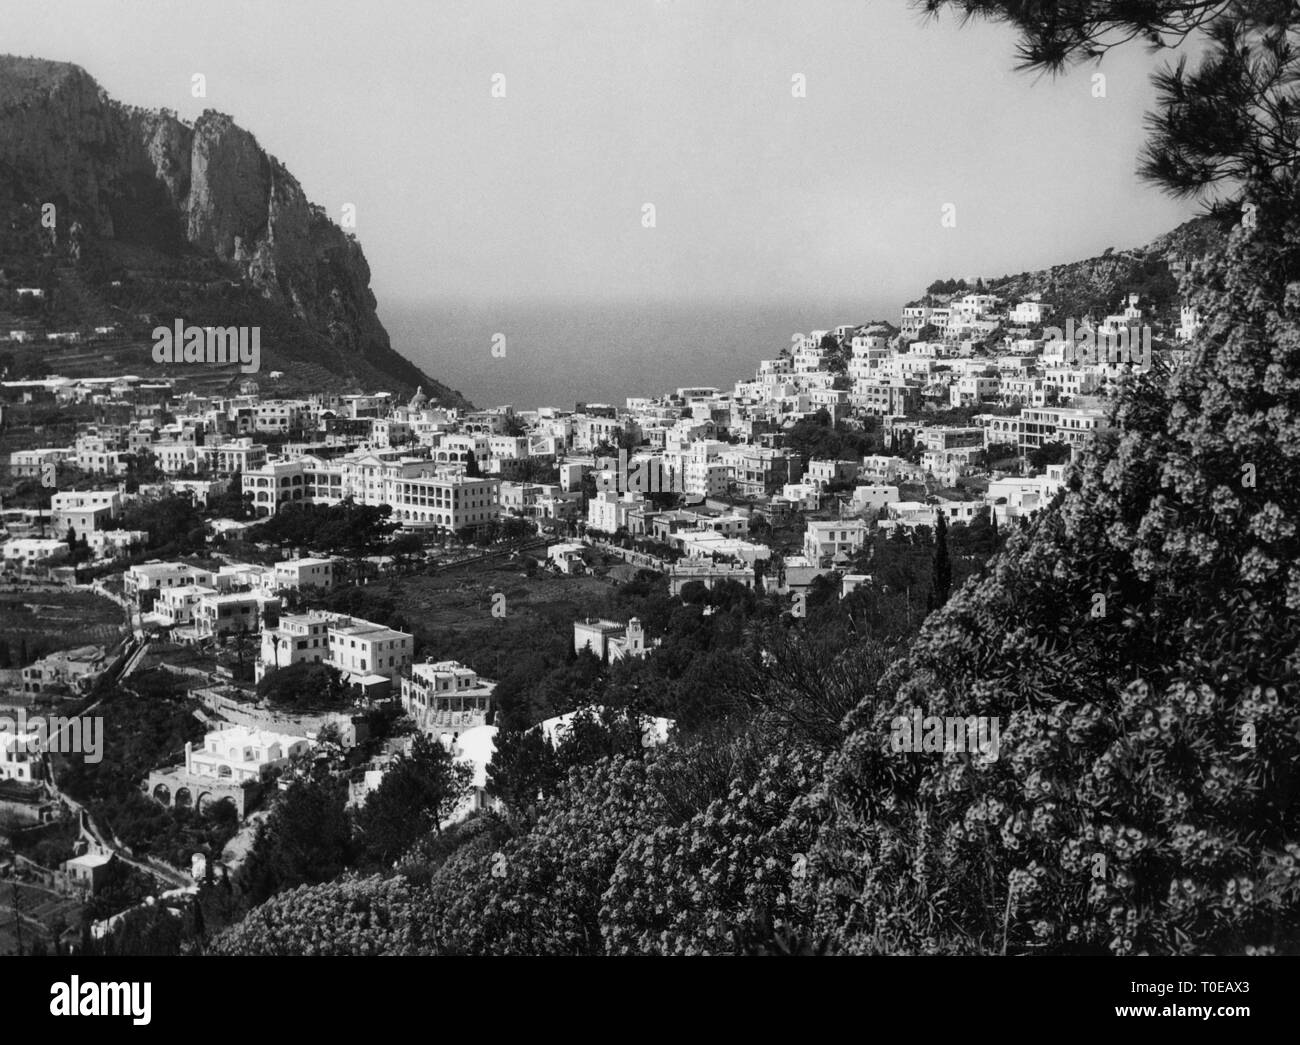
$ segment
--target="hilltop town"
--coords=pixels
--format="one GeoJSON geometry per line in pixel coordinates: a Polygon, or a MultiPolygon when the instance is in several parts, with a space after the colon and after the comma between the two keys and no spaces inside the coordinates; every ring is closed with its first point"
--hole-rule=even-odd
{"type": "MultiPolygon", "coordinates": [[[[331,11],[324,36],[307,15],[78,4],[13,8],[0,61],[0,956],[50,956],[10,1007],[18,1020],[97,1015],[145,1026],[193,1023],[184,957],[775,956],[1148,957],[1141,975],[1074,974],[1069,1019],[1260,1017],[1277,995],[1261,957],[1300,954],[1300,281],[1300,4],[1034,4],[916,0],[910,3],[729,9],[723,5],[518,5],[470,12],[414,3],[331,11]],[[869,62],[828,61],[827,40],[868,47],[869,62]],[[1159,958],[1214,957],[1195,983],[1159,958]]],[[[994,982],[965,966],[937,987],[950,1000],[987,1001],[994,982]]],[[[1038,989],[1010,1010],[1026,1025],[1061,1015],[1059,992],[1038,989]]],[[[882,981],[887,998],[930,1000],[937,986],[907,970],[882,981]]],[[[284,993],[243,990],[245,1008],[284,993]]]]}
{"type": "MultiPolygon", "coordinates": [[[[387,392],[277,396],[274,373],[240,377],[234,395],[187,389],[183,378],[51,377],[0,382],[7,455],[2,516],[3,589],[40,630],[40,641],[1,634],[3,705],[32,715],[77,711],[134,675],[190,701],[188,723],[159,764],[136,765],[139,798],[202,820],[200,833],[175,838],[171,862],[124,845],[83,807],[96,785],[57,780],[40,736],[6,733],[0,767],[16,875],[62,899],[51,907],[67,925],[67,904],[96,904],[102,935],[133,891],[122,886],[124,866],[140,877],[134,891],[187,890],[186,847],[197,850],[195,876],[238,868],[258,822],[303,763],[335,759],[358,809],[419,734],[437,741],[470,778],[449,818],[493,805],[486,777],[503,711],[473,656],[388,612],[369,620],[375,585],[408,593],[433,583],[437,601],[479,583],[476,617],[485,621],[512,613],[500,573],[525,580],[537,602],[576,598],[572,650],[604,663],[653,656],[661,642],[638,617],[600,617],[613,586],[641,583],[676,601],[736,585],[800,618],[810,597],[886,597],[878,540],[922,550],[971,530],[997,535],[1028,522],[1061,491],[1070,460],[1107,428],[1107,401],[1135,373],[1180,363],[1198,320],[1191,309],[1164,316],[1127,292],[1110,315],[1060,316],[1038,295],[1014,301],[950,280],[903,310],[899,324],[872,322],[799,333],[732,388],[686,387],[613,405],[576,402],[572,408],[461,410],[387,392]],[[97,630],[55,623],[66,599],[82,600],[71,616],[97,630]],[[57,835],[42,864],[23,836],[57,835]],[[41,433],[73,424],[67,444],[45,445],[41,433]]],[[[92,341],[112,331],[45,330],[35,321],[6,333],[9,344],[92,341]]],[[[562,732],[580,705],[503,712],[515,726],[562,732]]]]}

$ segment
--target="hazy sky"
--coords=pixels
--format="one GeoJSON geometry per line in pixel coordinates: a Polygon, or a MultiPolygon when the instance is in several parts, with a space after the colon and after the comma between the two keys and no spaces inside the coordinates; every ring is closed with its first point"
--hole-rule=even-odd
{"type": "Polygon", "coordinates": [[[284,2],[0,2],[0,50],[78,62],[120,101],[196,116],[205,106],[228,112],[297,175],[308,194],[336,217],[351,202],[381,304],[442,298],[845,300],[900,303],[937,276],[998,275],[1143,243],[1190,216],[1192,207],[1170,201],[1134,176],[1153,61],[1139,46],[1113,53],[1102,66],[1107,97],[1093,98],[1090,66],[1055,80],[1012,72],[1014,35],[999,27],[925,21],[902,0],[531,0],[284,2]],[[191,97],[192,74],[206,76],[207,99],[191,97]],[[957,228],[941,227],[943,204],[956,204],[957,228]],[[791,97],[794,74],[806,76],[806,98],[791,97]],[[506,77],[506,98],[491,97],[492,76],[506,77]],[[656,227],[642,227],[642,205],[655,206],[656,227]]]}

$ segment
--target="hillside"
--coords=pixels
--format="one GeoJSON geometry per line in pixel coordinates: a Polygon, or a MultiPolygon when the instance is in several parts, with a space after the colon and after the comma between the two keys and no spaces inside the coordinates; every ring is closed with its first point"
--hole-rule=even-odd
{"type": "MultiPolygon", "coordinates": [[[[1176,322],[1180,303],[1178,281],[1191,262],[1224,245],[1225,237],[1220,226],[1208,219],[1197,218],[1187,222],[1143,247],[1120,250],[1109,249],[1101,255],[1038,270],[981,279],[985,291],[1012,303],[1035,297],[1054,306],[1057,316],[1103,316],[1119,310],[1123,295],[1136,292],[1156,319],[1176,322]]],[[[914,303],[944,304],[951,295],[932,293],[914,303]]]]}
{"type": "Polygon", "coordinates": [[[307,199],[294,175],[227,115],[207,110],[191,126],[169,111],[132,108],[111,99],[88,73],[75,65],[0,55],[0,336],[22,330],[29,340],[6,345],[0,359],[12,378],[53,373],[75,376],[121,372],[177,378],[187,386],[213,391],[234,387],[241,375],[236,367],[159,366],[151,359],[151,329],[183,319],[188,324],[261,326],[261,382],[273,370],[284,372],[274,385],[276,393],[386,389],[408,394],[421,384],[433,402],[466,407],[465,397],[438,383],[395,351],[377,315],[367,262],[360,244],[307,199]],[[48,333],[79,333],[77,342],[50,344],[48,333]]]}

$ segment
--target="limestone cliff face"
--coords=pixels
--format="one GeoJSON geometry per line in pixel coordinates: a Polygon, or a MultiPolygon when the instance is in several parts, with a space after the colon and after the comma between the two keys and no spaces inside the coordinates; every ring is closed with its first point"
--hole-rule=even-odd
{"type": "Polygon", "coordinates": [[[273,236],[270,219],[274,208],[272,162],[260,149],[252,135],[235,125],[228,116],[206,112],[196,124],[189,138],[189,191],[184,200],[187,218],[187,235],[189,242],[226,260],[234,259],[241,245],[269,241],[273,236]]]}
{"type": "Polygon", "coordinates": [[[266,300],[281,305],[316,336],[391,378],[395,387],[434,386],[434,396],[448,403],[465,402],[392,351],[370,288],[370,271],[359,244],[309,201],[294,176],[227,115],[208,110],[191,127],[168,110],[152,111],[125,106],[111,99],[87,72],[74,65],[0,55],[0,212],[52,201],[61,209],[58,237],[67,237],[74,221],[85,235],[165,252],[192,251],[228,264],[266,300]]]}

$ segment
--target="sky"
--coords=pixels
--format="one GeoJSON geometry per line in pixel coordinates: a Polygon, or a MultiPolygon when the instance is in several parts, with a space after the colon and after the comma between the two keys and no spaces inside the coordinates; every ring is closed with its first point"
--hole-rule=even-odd
{"type": "Polygon", "coordinates": [[[350,203],[381,307],[436,302],[761,302],[860,301],[895,309],[935,278],[1013,273],[1144,243],[1193,215],[1193,205],[1169,200],[1134,175],[1157,60],[1135,45],[1057,79],[1013,72],[1015,36],[1007,27],[926,20],[903,0],[386,0],[85,2],[0,0],[0,51],[78,62],[120,101],[195,117],[206,107],[229,113],[297,176],[309,196],[337,218],[350,203]],[[206,97],[193,97],[193,75],[204,76],[206,97]],[[1105,75],[1105,97],[1097,97],[1092,74],[1105,75]],[[944,206],[952,204],[955,227],[943,226],[944,206]]]}

